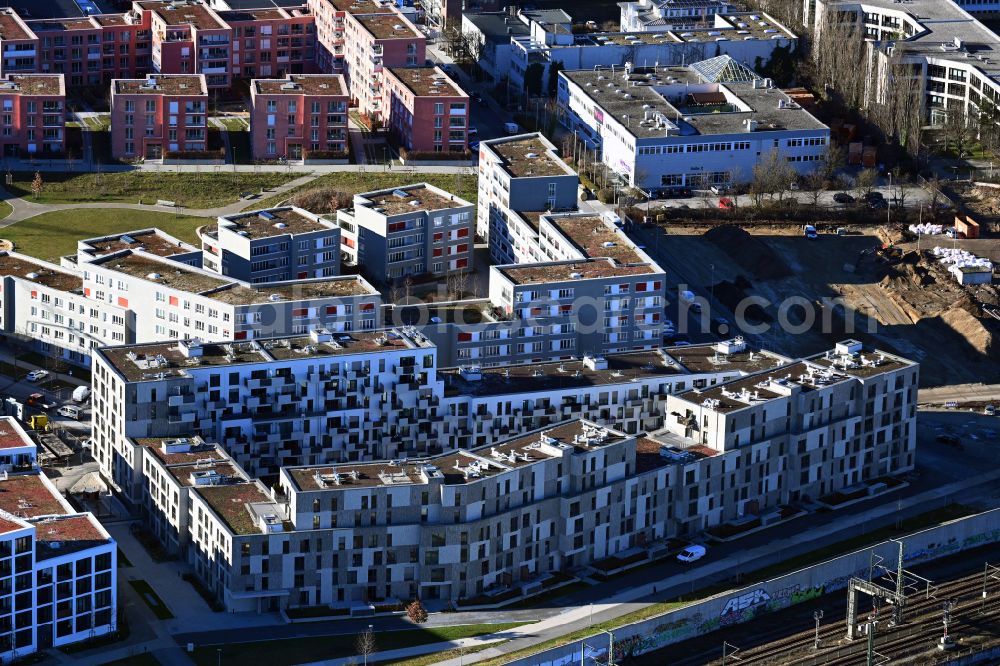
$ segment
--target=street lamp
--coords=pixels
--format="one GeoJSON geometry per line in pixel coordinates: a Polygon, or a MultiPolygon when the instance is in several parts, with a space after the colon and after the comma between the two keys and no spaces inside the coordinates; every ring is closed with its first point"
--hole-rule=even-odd
{"type": "Polygon", "coordinates": [[[814,650],[818,650],[820,645],[820,640],[819,636],[820,624],[821,619],[824,617],[824,610],[815,610],[813,614],[815,622],[814,650]]]}

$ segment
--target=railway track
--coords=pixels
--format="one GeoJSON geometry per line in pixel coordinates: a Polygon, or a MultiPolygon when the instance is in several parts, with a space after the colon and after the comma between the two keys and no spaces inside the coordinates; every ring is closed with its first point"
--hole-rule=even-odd
{"type": "MultiPolygon", "coordinates": [[[[952,611],[951,631],[955,632],[1000,616],[1000,594],[984,605],[981,597],[983,577],[979,572],[931,588],[930,598],[923,592],[910,592],[904,614],[904,624],[894,628],[887,627],[892,613],[892,606],[883,606],[879,612],[879,630],[876,636],[875,650],[881,654],[890,655],[895,659],[925,652],[933,647],[934,640],[942,634],[942,605],[945,600],[958,600],[952,611]]],[[[757,633],[757,639],[769,640],[766,644],[730,655],[730,663],[744,665],[790,664],[800,666],[854,665],[864,662],[867,646],[867,638],[847,641],[843,616],[830,614],[827,623],[820,626],[819,636],[821,648],[817,651],[813,649],[816,635],[814,628],[789,636],[783,635],[787,628],[777,627],[757,633]]],[[[675,666],[714,663],[720,663],[717,648],[698,654],[672,661],[675,666]]],[[[871,615],[866,612],[859,615],[859,624],[866,623],[871,615]]],[[[997,590],[994,582],[993,593],[997,590]]]]}

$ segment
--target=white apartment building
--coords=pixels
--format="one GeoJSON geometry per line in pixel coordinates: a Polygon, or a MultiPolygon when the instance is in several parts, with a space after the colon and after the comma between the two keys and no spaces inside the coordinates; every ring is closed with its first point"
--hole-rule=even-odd
{"type": "Polygon", "coordinates": [[[79,365],[89,365],[91,350],[99,345],[122,344],[129,341],[134,327],[134,315],[126,308],[114,303],[98,304],[91,300],[85,292],[80,274],[15,252],[2,252],[0,256],[0,278],[3,286],[0,295],[0,332],[5,336],[28,342],[40,353],[53,355],[79,365]]]}
{"type": "Polygon", "coordinates": [[[116,543],[91,514],[76,512],[54,486],[36,467],[35,445],[12,417],[0,417],[0,457],[16,456],[17,462],[0,476],[0,663],[10,663],[45,648],[63,646],[97,637],[113,631],[116,627],[117,601],[116,543]]]}
{"type": "MultiPolygon", "coordinates": [[[[575,171],[559,158],[556,147],[539,132],[485,141],[480,144],[480,151],[476,232],[479,237],[490,241],[492,258],[496,262],[516,263],[521,255],[511,253],[499,254],[494,249],[497,243],[492,236],[497,230],[510,229],[519,222],[512,221],[513,213],[575,210],[577,203],[579,179],[575,171]]],[[[518,250],[515,238],[512,242],[504,241],[505,245],[514,245],[513,250],[518,250]]]]}
{"type": "Polygon", "coordinates": [[[472,269],[474,245],[474,204],[427,183],[420,183],[401,187],[354,195],[353,208],[337,210],[337,222],[341,229],[343,249],[349,261],[375,282],[385,284],[405,277],[426,274],[438,276],[472,269]]]}
{"type": "Polygon", "coordinates": [[[598,70],[561,72],[558,87],[560,111],[563,125],[591,142],[599,152],[601,160],[628,185],[648,190],[676,187],[702,187],[750,181],[754,167],[774,151],[800,174],[811,172],[824,157],[830,129],[756,73],[727,55],[681,67],[659,67],[651,69],[598,70]]]}
{"type": "Polygon", "coordinates": [[[997,11],[1000,7],[998,2],[955,2],[951,0],[911,0],[902,4],[891,0],[868,0],[862,3],[843,0],[804,0],[804,22],[819,32],[830,14],[843,21],[852,16],[863,31],[872,55],[868,62],[869,68],[876,68],[878,89],[870,92],[872,97],[879,98],[887,83],[889,59],[899,59],[913,67],[912,74],[920,79],[924,90],[923,111],[926,121],[933,125],[943,124],[950,108],[974,118],[983,108],[1000,106],[1000,37],[977,20],[969,11],[997,11]]]}
{"type": "MultiPolygon", "coordinates": [[[[689,537],[728,523],[776,520],[782,508],[797,502],[832,500],[835,493],[875,493],[889,478],[914,468],[917,367],[908,361],[846,341],[824,354],[797,361],[766,354],[753,355],[737,339],[715,347],[713,356],[695,354],[692,364],[733,363],[755,372],[722,382],[695,380],[664,395],[663,428],[656,436],[604,426],[553,410],[548,423],[469,447],[461,443],[438,456],[281,468],[275,489],[249,479],[215,447],[189,441],[140,441],[151,465],[171,478],[148,475],[145,493],[187,498],[187,532],[176,539],[203,582],[230,611],[270,611],[291,607],[327,606],[345,608],[412,599],[487,602],[513,588],[537,593],[550,578],[636,548],[662,550],[667,539],[689,537]]],[[[529,395],[559,397],[536,385],[537,394],[511,393],[507,398],[529,410],[529,395]]],[[[484,402],[476,410],[476,422],[488,423],[493,417],[484,402]]],[[[465,369],[456,371],[468,384],[487,381],[465,369]]],[[[536,379],[521,375],[512,382],[529,385],[536,379]]],[[[679,364],[671,378],[686,379],[679,364]]],[[[611,412],[628,404],[620,398],[611,412]]],[[[486,397],[497,382],[479,392],[486,397]]],[[[536,381],[556,384],[552,377],[536,381]]]]}

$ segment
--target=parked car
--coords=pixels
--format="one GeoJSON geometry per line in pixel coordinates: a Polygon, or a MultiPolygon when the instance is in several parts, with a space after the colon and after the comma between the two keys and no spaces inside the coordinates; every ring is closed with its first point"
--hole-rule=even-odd
{"type": "Polygon", "coordinates": [[[936,442],[960,449],[963,448],[961,440],[958,436],[943,434],[937,436],[935,439],[936,442]]]}
{"type": "Polygon", "coordinates": [[[839,192],[834,194],[833,198],[836,203],[843,204],[852,204],[856,202],[855,198],[851,195],[845,192],[839,192]]]}
{"type": "Polygon", "coordinates": [[[84,386],[79,386],[74,389],[72,394],[72,398],[75,402],[82,403],[86,401],[90,397],[91,391],[90,387],[84,386]]]}
{"type": "Polygon", "coordinates": [[[712,185],[709,190],[714,194],[718,195],[726,193],[728,190],[728,186],[724,185],[712,185]]]}
{"type": "Polygon", "coordinates": [[[26,379],[30,382],[37,382],[48,376],[48,371],[44,370],[33,370],[27,374],[26,379]]]}
{"type": "Polygon", "coordinates": [[[724,197],[719,199],[718,208],[726,210],[730,210],[735,208],[735,205],[731,198],[724,197]]]}
{"type": "Polygon", "coordinates": [[[950,409],[954,409],[958,407],[958,402],[956,401],[949,401],[944,404],[944,408],[950,409]]]}
{"type": "Polygon", "coordinates": [[[702,545],[690,545],[683,549],[677,556],[678,561],[688,563],[696,561],[704,557],[707,551],[706,547],[702,545]]]}
{"type": "Polygon", "coordinates": [[[30,406],[36,406],[41,407],[43,403],[44,397],[42,393],[37,393],[37,392],[29,395],[26,402],[30,406]]]}
{"type": "Polygon", "coordinates": [[[467,133],[470,138],[474,137],[478,135],[478,131],[477,127],[473,126],[470,126],[467,133]]]}
{"type": "Polygon", "coordinates": [[[691,346],[692,344],[691,342],[684,340],[676,340],[672,342],[671,341],[670,345],[676,347],[682,347],[691,346]]]}
{"type": "Polygon", "coordinates": [[[686,198],[691,197],[692,193],[691,189],[687,187],[673,187],[662,190],[662,194],[663,198],[686,198]]]}
{"type": "Polygon", "coordinates": [[[816,239],[818,236],[816,227],[813,225],[804,225],[804,236],[808,239],[816,239]]]}
{"type": "Polygon", "coordinates": [[[889,206],[888,202],[884,199],[876,199],[868,202],[869,208],[873,210],[886,210],[889,206]]]}
{"type": "Polygon", "coordinates": [[[520,129],[517,123],[512,122],[508,122],[504,124],[504,129],[507,135],[514,135],[519,133],[520,129]]]}
{"type": "Polygon", "coordinates": [[[471,152],[478,155],[479,151],[480,143],[479,141],[474,141],[469,144],[469,148],[471,152]]]}
{"type": "Polygon", "coordinates": [[[987,415],[992,416],[996,415],[996,407],[993,405],[987,405],[984,410],[984,414],[987,415]]]}
{"type": "Polygon", "coordinates": [[[617,227],[622,227],[623,223],[622,219],[613,211],[606,211],[601,214],[602,219],[609,224],[613,225],[617,227]]]}
{"type": "Polygon", "coordinates": [[[81,411],[79,407],[71,405],[65,405],[58,408],[57,413],[60,415],[70,419],[79,420],[81,413],[81,411]]]}

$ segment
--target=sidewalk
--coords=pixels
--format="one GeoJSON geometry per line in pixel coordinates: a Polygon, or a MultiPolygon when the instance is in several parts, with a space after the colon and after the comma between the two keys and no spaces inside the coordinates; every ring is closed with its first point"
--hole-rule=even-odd
{"type": "MultiPolygon", "coordinates": [[[[368,656],[367,663],[371,664],[389,662],[394,663],[399,660],[456,649],[483,645],[505,640],[499,636],[491,639],[479,638],[470,638],[453,641],[429,644],[393,650],[381,651],[368,656]]],[[[356,666],[359,662],[359,657],[354,656],[306,663],[298,666],[356,666]]]]}

